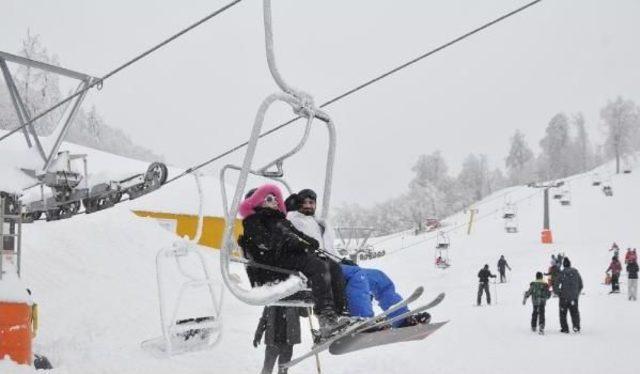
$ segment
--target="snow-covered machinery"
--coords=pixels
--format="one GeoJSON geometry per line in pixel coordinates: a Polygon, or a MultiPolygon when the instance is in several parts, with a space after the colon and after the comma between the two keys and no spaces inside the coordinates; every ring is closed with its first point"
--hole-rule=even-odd
{"type": "Polygon", "coordinates": [[[68,151],[61,151],[60,148],[91,85],[95,85],[98,79],[89,75],[57,66],[14,55],[0,51],[0,67],[29,152],[29,157],[38,159],[28,165],[15,165],[34,181],[30,185],[21,186],[25,191],[22,201],[25,207],[25,223],[40,219],[44,215],[47,221],[65,219],[79,213],[82,205],[85,213],[91,213],[111,207],[121,201],[124,194],[129,199],[133,199],[157,189],[166,181],[168,172],[165,164],[158,162],[151,163],[146,172],[123,178],[108,179],[99,183],[90,184],[86,154],[72,154],[68,151]],[[68,107],[64,110],[59,122],[52,134],[46,137],[37,134],[29,112],[26,108],[16,84],[6,62],[9,62],[78,80],[79,84],[68,107]],[[45,149],[45,143],[49,143],[49,150],[45,149]],[[39,191],[34,193],[32,189],[39,187],[39,191]]]}
{"type": "Polygon", "coordinates": [[[437,268],[444,269],[448,268],[451,264],[449,253],[450,241],[447,233],[443,231],[438,231],[436,238],[436,242],[434,254],[434,264],[437,268]]]}
{"type": "Polygon", "coordinates": [[[370,244],[368,244],[368,240],[375,230],[374,228],[352,227],[338,227],[334,229],[339,242],[335,249],[343,256],[348,256],[353,262],[368,260],[380,257],[386,254],[386,250],[377,250],[370,244]]]}

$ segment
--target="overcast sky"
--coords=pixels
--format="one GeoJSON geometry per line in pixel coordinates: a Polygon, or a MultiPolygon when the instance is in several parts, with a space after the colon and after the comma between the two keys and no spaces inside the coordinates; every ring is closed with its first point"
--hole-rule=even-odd
{"type": "MultiPolygon", "coordinates": [[[[519,128],[536,151],[549,119],[558,112],[584,112],[592,139],[601,140],[599,109],[618,94],[640,103],[640,0],[547,0],[526,11],[328,108],[337,125],[339,143],[334,188],[335,202],[352,201],[367,205],[403,193],[412,175],[410,168],[420,154],[441,150],[454,172],[468,153],[487,153],[494,165],[503,166],[509,137],[519,128]]],[[[246,140],[261,99],[276,90],[266,66],[260,0],[244,0],[239,5],[107,81],[102,91],[91,91],[86,106],[95,104],[110,125],[124,129],[138,143],[164,155],[171,164],[190,166],[246,140]]],[[[527,2],[511,0],[413,0],[393,1],[371,0],[273,0],[276,52],[281,72],[290,83],[314,95],[319,103],[527,2]]],[[[17,53],[28,27],[66,67],[99,76],[227,2],[218,0],[121,0],[99,1],[75,0],[1,0],[0,50],[17,53]]],[[[293,188],[320,187],[327,137],[319,126],[308,148],[287,169],[293,188]]],[[[274,135],[257,155],[262,164],[277,151],[291,146],[299,127],[274,135]]],[[[268,116],[268,128],[291,116],[287,110],[278,109],[268,116]]],[[[242,153],[223,161],[237,163],[242,153]]],[[[207,170],[217,173],[222,162],[207,170]]]]}

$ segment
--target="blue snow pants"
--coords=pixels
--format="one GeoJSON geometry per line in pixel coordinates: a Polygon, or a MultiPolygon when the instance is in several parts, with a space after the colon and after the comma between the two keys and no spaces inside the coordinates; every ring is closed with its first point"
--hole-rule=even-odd
{"type": "MultiPolygon", "coordinates": [[[[396,292],[394,283],[382,270],[362,268],[358,266],[341,265],[346,284],[346,289],[347,303],[349,311],[352,316],[367,317],[372,317],[374,314],[372,303],[372,296],[377,301],[380,308],[385,310],[397,303],[402,301],[402,297],[396,292]]],[[[406,306],[388,315],[391,317],[410,311],[406,306]]],[[[396,325],[403,321],[397,321],[396,325]]]]}

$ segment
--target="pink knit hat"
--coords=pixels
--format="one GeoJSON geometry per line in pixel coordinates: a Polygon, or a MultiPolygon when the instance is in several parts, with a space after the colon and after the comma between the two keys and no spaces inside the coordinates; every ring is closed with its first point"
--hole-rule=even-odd
{"type": "Polygon", "coordinates": [[[242,201],[239,207],[239,214],[243,219],[255,213],[255,208],[261,206],[266,196],[270,194],[274,195],[276,198],[278,206],[278,210],[285,214],[286,214],[286,210],[282,194],[278,186],[271,184],[266,184],[259,187],[249,196],[242,201]]]}

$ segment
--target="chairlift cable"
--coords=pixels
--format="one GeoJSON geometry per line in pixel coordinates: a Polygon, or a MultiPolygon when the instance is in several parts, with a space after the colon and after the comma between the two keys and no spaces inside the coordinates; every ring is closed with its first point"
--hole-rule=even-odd
{"type": "MultiPolygon", "coordinates": [[[[468,32],[419,56],[380,75],[321,104],[318,108],[323,108],[335,103],[393,74],[410,66],[467,38],[527,9],[543,0],[535,0],[523,6],[503,15],[468,32]]],[[[248,145],[248,142],[244,142],[206,161],[187,169],[182,173],[166,181],[165,185],[192,172],[208,165],[248,145]]],[[[279,125],[260,135],[260,138],[267,136],[293,123],[302,118],[300,115],[279,125]]]]}
{"type": "Polygon", "coordinates": [[[133,58],[106,74],[102,77],[91,81],[84,89],[78,91],[33,117],[28,121],[17,127],[0,137],[1,141],[24,128],[30,125],[39,119],[50,113],[96,86],[101,87],[104,81],[128,67],[168,44],[172,42],[176,39],[192,30],[234,6],[243,0],[235,0],[218,9],[205,17],[185,28],[151,48],[133,58]]]}

